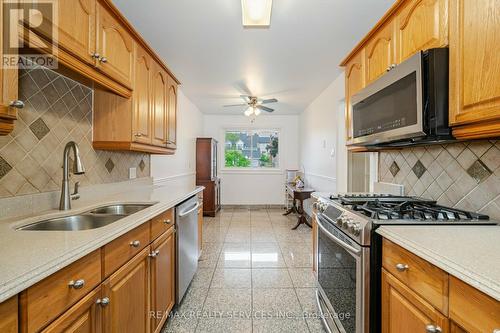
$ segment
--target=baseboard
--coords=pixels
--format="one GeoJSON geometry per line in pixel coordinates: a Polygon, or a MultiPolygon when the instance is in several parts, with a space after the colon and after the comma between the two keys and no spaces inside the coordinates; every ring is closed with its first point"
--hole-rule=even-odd
{"type": "Polygon", "coordinates": [[[248,205],[222,205],[223,210],[224,209],[251,209],[249,210],[256,209],[284,209],[284,206],[280,204],[250,204],[248,205]]]}

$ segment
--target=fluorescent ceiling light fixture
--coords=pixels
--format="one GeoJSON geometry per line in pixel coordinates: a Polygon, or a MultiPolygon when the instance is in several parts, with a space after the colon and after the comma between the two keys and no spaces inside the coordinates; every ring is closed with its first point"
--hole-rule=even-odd
{"type": "Polygon", "coordinates": [[[272,0],[241,0],[242,8],[242,16],[243,26],[253,27],[265,27],[270,25],[272,5],[272,0]]]}

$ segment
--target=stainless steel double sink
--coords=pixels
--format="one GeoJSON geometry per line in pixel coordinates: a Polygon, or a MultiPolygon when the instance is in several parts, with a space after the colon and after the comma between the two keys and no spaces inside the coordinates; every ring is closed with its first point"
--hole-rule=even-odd
{"type": "Polygon", "coordinates": [[[27,225],[16,228],[16,230],[31,231],[74,231],[94,229],[103,227],[149,207],[154,204],[114,204],[97,208],[84,213],[69,216],[47,219],[27,225]]]}

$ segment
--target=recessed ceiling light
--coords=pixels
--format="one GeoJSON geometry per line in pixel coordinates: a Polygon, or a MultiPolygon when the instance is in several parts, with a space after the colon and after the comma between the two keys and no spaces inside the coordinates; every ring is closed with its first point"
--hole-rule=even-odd
{"type": "Polygon", "coordinates": [[[272,5],[272,0],[241,0],[242,8],[242,16],[243,26],[248,27],[264,27],[270,25],[272,5]]]}

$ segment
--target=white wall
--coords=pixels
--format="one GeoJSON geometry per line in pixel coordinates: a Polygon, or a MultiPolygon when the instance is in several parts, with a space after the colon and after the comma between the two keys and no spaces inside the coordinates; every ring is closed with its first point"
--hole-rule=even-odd
{"type": "Polygon", "coordinates": [[[318,191],[334,192],[347,190],[347,153],[345,146],[344,100],[345,98],[344,73],[342,73],[300,114],[300,161],[301,169],[305,172],[306,184],[318,191]]]}
{"type": "Polygon", "coordinates": [[[177,149],[175,155],[151,155],[151,174],[155,183],[159,183],[163,184],[167,182],[186,181],[195,184],[196,154],[196,138],[203,135],[203,116],[199,109],[186,97],[179,88],[178,96],[177,129],[177,149]]]}
{"type": "Polygon", "coordinates": [[[299,134],[298,115],[277,116],[271,115],[260,115],[252,125],[249,118],[242,115],[231,116],[217,115],[204,115],[204,136],[216,138],[219,142],[219,147],[221,166],[220,175],[222,183],[221,188],[221,200],[223,205],[284,204],[284,169],[295,169],[299,167],[298,160],[299,134]],[[280,130],[280,171],[228,171],[223,169],[223,161],[224,130],[235,128],[267,128],[280,130]]]}

